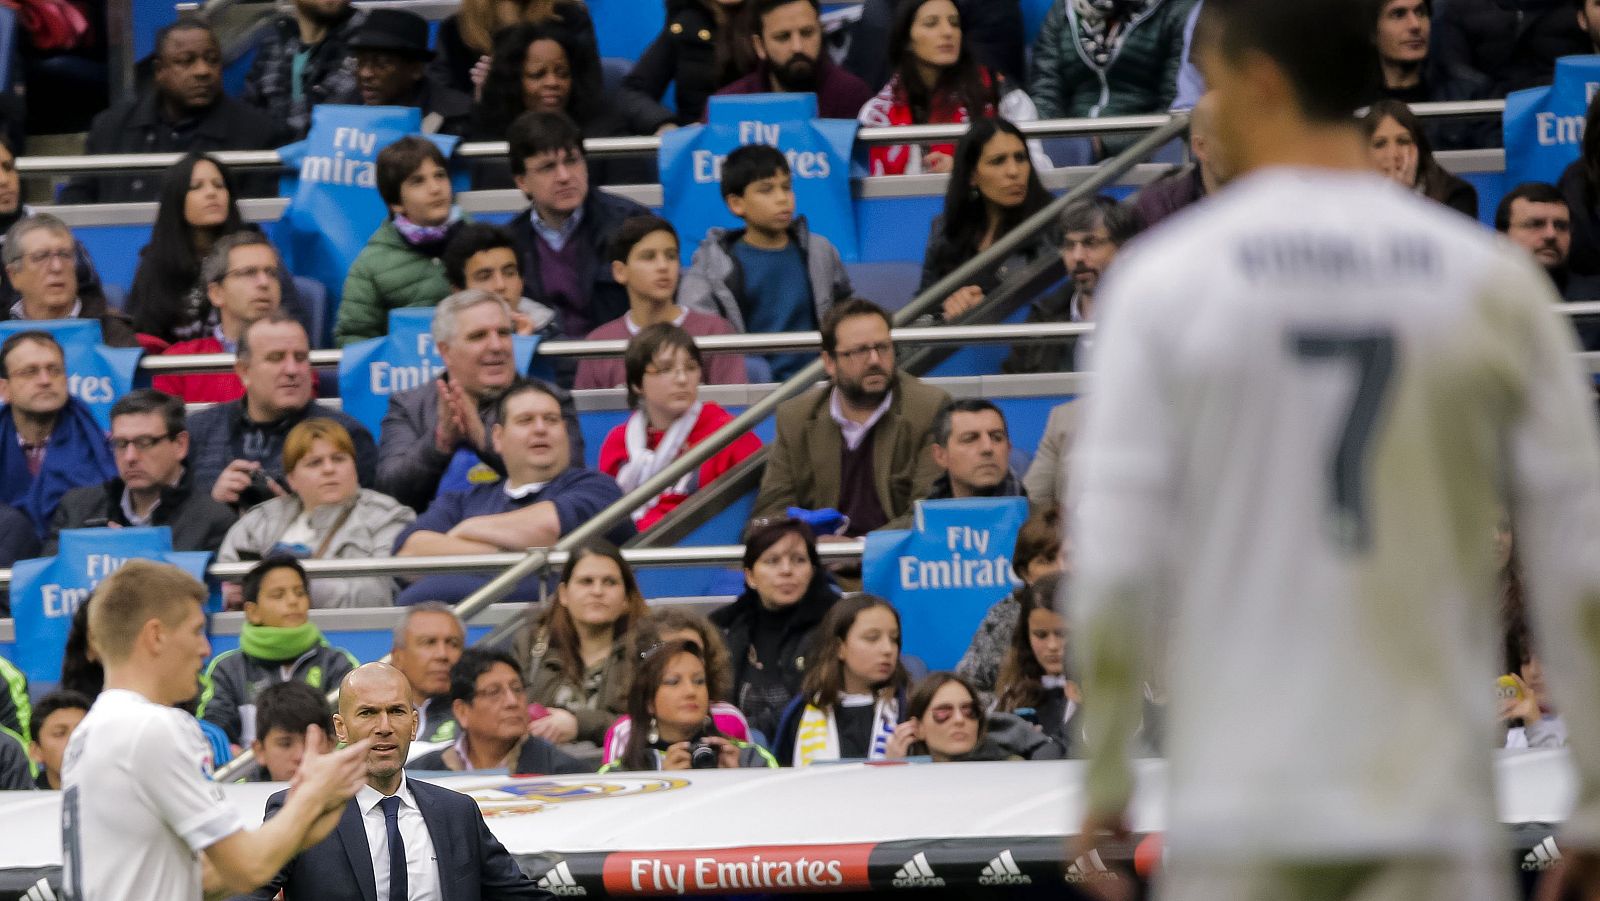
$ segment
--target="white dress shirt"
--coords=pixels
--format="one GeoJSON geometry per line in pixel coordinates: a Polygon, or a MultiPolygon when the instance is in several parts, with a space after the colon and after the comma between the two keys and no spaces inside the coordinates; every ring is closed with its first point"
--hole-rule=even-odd
{"type": "MultiPolygon", "coordinates": [[[[410,788],[409,779],[403,779],[397,794],[402,801],[397,814],[399,832],[406,850],[408,881],[407,901],[442,901],[437,856],[429,831],[410,788]]],[[[368,785],[360,789],[355,799],[362,813],[372,863],[378,901],[402,901],[388,897],[390,861],[384,812],[378,805],[385,796],[368,785]]]]}

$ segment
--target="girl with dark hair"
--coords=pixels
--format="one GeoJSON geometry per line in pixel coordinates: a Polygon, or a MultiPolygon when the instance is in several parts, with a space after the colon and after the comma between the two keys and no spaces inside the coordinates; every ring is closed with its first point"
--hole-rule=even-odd
{"type": "Polygon", "coordinates": [[[543,609],[536,626],[531,623],[520,631],[515,642],[515,655],[525,668],[528,700],[536,706],[530,734],[554,744],[589,742],[599,746],[612,722],[623,712],[629,669],[625,639],[631,626],[643,617],[647,609],[631,569],[614,544],[596,539],[573,549],[561,573],[555,601],[543,609]]]}
{"type": "Polygon", "coordinates": [[[757,64],[743,0],[667,0],[667,22],[661,33],[646,49],[622,83],[617,103],[631,128],[638,133],[658,133],[682,125],[696,124],[703,119],[709,96],[751,72],[757,64]],[[675,85],[676,115],[660,103],[669,85],[675,85]]]}
{"type": "Polygon", "coordinates": [[[1405,187],[1476,219],[1478,215],[1478,199],[1476,190],[1471,184],[1445,171],[1434,158],[1429,140],[1417,118],[1403,102],[1383,98],[1373,103],[1361,121],[1374,165],[1381,173],[1405,187]]]}
{"type": "Polygon", "coordinates": [[[724,733],[711,715],[706,658],[695,641],[677,639],[645,648],[636,665],[628,697],[628,714],[631,721],[648,724],[648,728],[630,730],[620,756],[600,768],[601,773],[616,771],[657,771],[712,768],[777,768],[777,761],[764,748],[724,733]]]}
{"type": "MultiPolygon", "coordinates": [[[[974,122],[956,148],[943,211],[931,224],[918,294],[997,241],[1028,218],[1049,205],[1051,198],[1031,161],[1023,135],[1013,123],[999,116],[974,122]]],[[[1053,229],[1047,229],[1001,262],[975,278],[975,283],[958,288],[945,301],[940,313],[947,322],[961,316],[1012,275],[1039,260],[1054,254],[1059,243],[1053,229]]]]}
{"type": "Polygon", "coordinates": [[[910,679],[900,658],[901,634],[899,614],[887,600],[868,593],[849,594],[831,608],[820,626],[816,650],[807,665],[800,693],[783,712],[774,746],[783,766],[806,766],[823,761],[860,759],[879,760],[890,757],[891,740],[906,713],[905,693],[910,679]]]}
{"type": "Polygon", "coordinates": [[[807,656],[811,653],[819,623],[839,598],[817,552],[811,528],[798,520],[782,518],[756,524],[746,538],[743,562],[746,590],[732,603],[712,613],[710,619],[723,633],[733,667],[732,701],[746,716],[752,728],[764,738],[775,735],[780,713],[801,688],[807,656]]]}
{"type": "Polygon", "coordinates": [[[463,0],[458,13],[447,18],[440,24],[436,45],[437,54],[429,67],[429,76],[450,88],[477,97],[491,67],[496,38],[505,30],[521,24],[539,24],[560,32],[572,40],[586,44],[598,67],[598,50],[592,19],[584,3],[573,0],[463,0]]]}
{"type": "Polygon", "coordinates": [[[1081,700],[1077,684],[1067,677],[1065,662],[1067,625],[1056,609],[1056,598],[1062,581],[1058,573],[1041,578],[1023,595],[1011,645],[995,688],[995,710],[1028,717],[1050,738],[1067,746],[1067,724],[1078,711],[1081,700]]]}
{"type": "Polygon", "coordinates": [[[1571,242],[1567,266],[1571,272],[1582,275],[1600,275],[1600,91],[1591,98],[1587,111],[1580,157],[1569,165],[1557,182],[1569,208],[1571,220],[1571,242]]]}
{"type": "MultiPolygon", "coordinates": [[[[903,0],[896,8],[889,43],[889,55],[895,70],[888,83],[863,107],[858,118],[865,127],[880,127],[919,124],[960,123],[998,116],[1014,121],[1031,121],[1039,118],[1034,104],[1025,92],[1009,84],[1004,77],[977,62],[963,38],[961,15],[953,0],[903,0]]],[[[954,147],[941,142],[925,148],[917,145],[873,146],[869,153],[871,175],[937,173],[952,172],[954,147]]],[[[1033,148],[1036,165],[1047,166],[1041,150],[1033,148]]]]}
{"type": "Polygon", "coordinates": [[[989,693],[995,690],[1000,668],[1013,639],[1013,633],[1030,586],[1050,575],[1062,571],[1065,564],[1059,508],[1051,506],[1032,513],[1019,530],[1012,557],[1013,571],[1021,583],[1016,590],[990,608],[976,631],[969,647],[957,665],[956,672],[974,684],[980,692],[989,693]]]}
{"type": "Polygon", "coordinates": [[[524,111],[564,112],[583,129],[586,138],[616,134],[621,120],[605,114],[608,107],[602,94],[600,63],[591,39],[584,41],[556,22],[518,24],[499,32],[479,100],[474,107],[470,140],[504,141],[511,122],[524,111]]]}

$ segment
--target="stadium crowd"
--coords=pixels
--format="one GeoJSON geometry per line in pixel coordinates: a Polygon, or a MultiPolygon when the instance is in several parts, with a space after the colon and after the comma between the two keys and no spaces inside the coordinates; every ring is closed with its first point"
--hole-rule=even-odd
{"type": "MultiPolygon", "coordinates": [[[[404,606],[392,647],[430,751],[411,761],[419,770],[549,772],[807,765],[833,759],[1038,760],[1080,754],[1082,704],[1054,600],[1071,567],[1056,506],[1078,421],[1071,402],[1056,407],[1025,471],[997,404],[952,397],[899,366],[888,311],[857,293],[834,245],[807,227],[783,153],[759,144],[734,150],[721,168],[721,197],[743,227],[690,235],[600,185],[655,177],[635,164],[586,159],[585,138],[662,133],[701,121],[712,95],[813,91],[822,114],[877,125],[972,122],[959,142],[872,148],[872,174],[949,173],[949,189],[926,242],[920,287],[928,288],[1051,202],[1040,175],[1062,153],[1095,160],[1126,146],[1110,138],[1086,148],[1026,140],[1016,121],[1193,110],[1189,160],[1124,202],[1102,195],[1070,204],[1053,226],[943,299],[933,319],[958,322],[1020,270],[1059,257],[1066,280],[1030,305],[1028,322],[1093,322],[1100,276],[1137,233],[1225,188],[1231,174],[1211,143],[1211,112],[1186,56],[1205,7],[1195,0],[1062,0],[1029,49],[1014,1],[869,0],[837,61],[813,0],[667,0],[667,25],[614,90],[606,92],[593,21],[576,0],[466,1],[429,47],[427,22],[400,9],[354,10],[348,0],[298,0],[266,33],[239,98],[223,94],[219,40],[203,19],[182,18],[158,36],[150,84],[92,119],[89,153],[183,152],[163,174],[80,176],[62,189],[61,203],[156,201],[159,209],[124,307],[114,308],[89,256],[62,219],[21,204],[14,138],[0,137],[0,320],[97,320],[104,343],[159,354],[235,353],[232,373],[161,376],[115,401],[107,432],[69,391],[64,350],[47,328],[13,332],[0,345],[0,564],[53,552],[62,529],[167,525],[175,547],[258,564],[224,598],[246,618],[239,647],[211,659],[193,707],[222,761],[249,747],[262,781],[291,778],[313,727],[335,734],[324,694],[360,663],[319,631],[312,609],[404,606]],[[385,334],[389,310],[427,307],[443,373],[391,398],[378,434],[321,401],[308,358],[320,329],[271,240],[241,218],[238,200],[271,188],[229,170],[212,151],[271,148],[304,136],[320,103],[417,106],[426,131],[509,142],[505,160],[473,164],[475,187],[517,187],[529,203],[506,227],[468,221],[455,202],[447,158],[426,138],[399,139],[378,155],[375,189],[390,214],[349,270],[331,335],[338,346],[385,334]],[[819,330],[826,382],[783,404],[745,537],[742,594],[709,617],[647,605],[618,547],[763,448],[748,433],[568,557],[549,604],[532,604],[510,648],[471,649],[451,607],[485,580],[461,576],[309,578],[299,560],[501,552],[554,544],[733,419],[701,386],[784,380],[811,362],[808,355],[701,354],[698,336],[819,330]],[[1020,587],[989,611],[955,672],[931,672],[899,650],[913,623],[821,562],[817,544],[909,525],[919,499],[1026,496],[1033,508],[1011,556],[1020,587]],[[538,379],[516,370],[515,337],[627,339],[621,360],[587,360],[538,379]],[[631,411],[588,467],[571,391],[625,387],[631,411]]],[[[1480,215],[1473,186],[1447,173],[1431,152],[1498,140],[1475,129],[1423,126],[1406,103],[1493,96],[1548,81],[1557,56],[1600,51],[1600,17],[1591,4],[1440,1],[1386,0],[1372,32],[1383,65],[1364,125],[1375,171],[1470,217],[1480,215]]],[[[1494,211],[1494,226],[1535,257],[1568,300],[1600,297],[1600,127],[1589,127],[1582,157],[1556,184],[1517,185],[1494,211]]],[[[19,671],[0,660],[0,788],[58,788],[65,741],[98,692],[86,614],[78,616],[59,690],[31,703],[19,671]]],[[[1508,746],[1548,747],[1565,741],[1519,617],[1519,580],[1509,535],[1503,536],[1508,657],[1501,687],[1508,746]]],[[[1089,338],[1067,345],[1018,347],[1002,364],[1008,374],[1080,369],[1089,338]]],[[[1150,685],[1142,745],[1160,751],[1162,690],[1150,685]]],[[[540,597],[532,578],[511,597],[540,597]]]]}

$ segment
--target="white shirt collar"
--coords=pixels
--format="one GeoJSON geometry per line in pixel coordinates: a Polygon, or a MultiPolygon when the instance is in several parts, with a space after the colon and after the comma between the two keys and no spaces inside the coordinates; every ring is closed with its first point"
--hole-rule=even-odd
{"type": "Polygon", "coordinates": [[[856,450],[869,432],[887,412],[893,400],[893,391],[888,392],[882,402],[865,423],[858,423],[846,417],[842,410],[842,403],[839,390],[835,386],[831,395],[829,408],[830,416],[840,428],[842,437],[848,449],[852,451],[856,450]]]}
{"type": "MultiPolygon", "coordinates": [[[[355,797],[363,816],[370,814],[385,796],[369,784],[362,786],[355,797]]],[[[402,775],[401,784],[395,794],[401,799],[401,804],[414,810],[419,810],[409,784],[408,778],[402,775]]]]}
{"type": "Polygon", "coordinates": [[[529,483],[518,486],[514,486],[507,480],[502,483],[505,494],[512,499],[520,500],[541,491],[550,484],[550,480],[529,483]]]}
{"type": "Polygon", "coordinates": [[[135,512],[130,489],[125,487],[121,500],[121,507],[125,517],[131,526],[146,526],[150,524],[156,511],[160,505],[160,498],[155,502],[143,517],[138,516],[135,512]]]}
{"type": "MultiPolygon", "coordinates": [[[[633,321],[631,311],[623,317],[628,334],[632,336],[636,335],[643,329],[633,321]]],[[[682,307],[679,314],[672,322],[673,325],[681,328],[686,320],[688,312],[688,308],[682,307]]]]}
{"type": "MultiPolygon", "coordinates": [[[[23,306],[23,301],[20,299],[10,307],[10,315],[12,319],[21,320],[28,320],[29,318],[25,313],[23,306]]],[[[81,299],[75,299],[72,309],[65,319],[75,319],[81,317],[82,309],[82,304],[81,299]]]]}

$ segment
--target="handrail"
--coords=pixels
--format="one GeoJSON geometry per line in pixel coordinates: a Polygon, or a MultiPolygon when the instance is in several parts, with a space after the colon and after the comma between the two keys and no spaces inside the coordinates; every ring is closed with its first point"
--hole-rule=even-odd
{"type": "MultiPolygon", "coordinates": [[[[124,154],[27,156],[16,159],[16,170],[23,175],[75,173],[120,173],[128,170],[165,168],[179,161],[180,153],[124,154]]],[[[1054,119],[1015,123],[1028,137],[1041,138],[1148,133],[1187,115],[1181,113],[1093,118],[1054,119]]],[[[957,140],[969,129],[967,123],[859,128],[855,140],[865,146],[957,140]]],[[[660,148],[660,137],[651,135],[588,139],[583,142],[586,156],[604,158],[654,155],[660,148]]],[[[1414,104],[1411,109],[1421,119],[1439,119],[1490,116],[1503,113],[1504,101],[1489,100],[1414,104]]],[[[277,150],[216,151],[213,155],[232,168],[279,168],[283,162],[277,150]]],[[[508,151],[507,141],[462,143],[455,153],[465,159],[503,157],[508,151]]]]}

